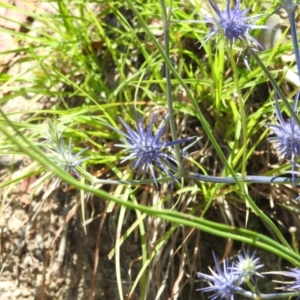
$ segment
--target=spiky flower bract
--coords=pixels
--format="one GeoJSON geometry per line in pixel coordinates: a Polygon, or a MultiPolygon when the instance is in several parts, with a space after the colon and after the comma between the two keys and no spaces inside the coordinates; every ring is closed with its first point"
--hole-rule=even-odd
{"type": "MultiPolygon", "coordinates": [[[[277,96],[275,94],[276,105],[275,110],[279,123],[280,124],[270,124],[266,126],[271,128],[276,136],[268,138],[269,141],[276,144],[276,149],[279,155],[288,159],[292,162],[292,173],[294,177],[295,158],[300,155],[300,128],[298,124],[292,117],[289,121],[285,121],[281,113],[279,105],[277,96]]],[[[299,93],[296,97],[298,99],[299,93]]],[[[297,100],[293,103],[297,103],[297,100]]],[[[295,107],[292,108],[295,110],[295,107]]]]}
{"type": "Polygon", "coordinates": [[[234,263],[232,267],[231,266],[232,273],[237,275],[241,279],[241,283],[247,279],[251,279],[254,275],[260,276],[258,277],[263,277],[257,270],[264,266],[263,265],[259,263],[260,258],[255,258],[256,251],[250,257],[249,251],[244,250],[242,254],[238,254],[238,261],[234,263]]]}
{"type": "Polygon", "coordinates": [[[254,29],[264,28],[268,28],[267,26],[259,25],[254,25],[254,23],[262,14],[246,17],[245,15],[249,12],[250,8],[243,10],[240,9],[240,0],[237,0],[235,5],[233,9],[230,9],[230,0],[226,1],[226,10],[220,10],[215,3],[211,0],[208,1],[213,10],[216,16],[214,17],[210,17],[204,16],[204,22],[213,26],[210,33],[205,36],[204,43],[208,40],[214,36],[218,34],[222,36],[232,44],[237,40],[246,41],[250,41],[262,48],[263,48],[259,42],[251,36],[249,32],[254,29]]]}
{"type": "Polygon", "coordinates": [[[282,281],[279,283],[286,284],[286,285],[281,287],[282,290],[286,290],[300,292],[300,269],[296,268],[292,269],[288,270],[290,271],[280,271],[268,272],[265,274],[276,274],[288,277],[290,277],[294,278],[294,281],[287,281],[289,282],[282,281]]]}
{"type": "Polygon", "coordinates": [[[77,153],[73,155],[72,145],[70,139],[68,147],[66,147],[62,134],[65,128],[59,129],[57,125],[49,121],[48,125],[48,129],[46,132],[46,138],[42,145],[48,152],[47,154],[51,161],[56,165],[67,172],[73,172],[78,179],[80,177],[76,169],[82,162],[88,159],[88,157],[78,159],[79,157],[87,148],[83,149],[77,153]]]}
{"type": "Polygon", "coordinates": [[[283,276],[291,277],[295,279],[294,282],[287,282],[288,285],[283,288],[283,289],[287,290],[298,291],[300,290],[300,269],[296,269],[297,268],[293,269],[289,270],[291,271],[283,271],[281,272],[283,276]]]}
{"type": "Polygon", "coordinates": [[[278,151],[279,156],[283,156],[294,161],[295,156],[300,153],[300,130],[299,125],[295,123],[293,119],[286,122],[281,119],[279,125],[272,124],[267,126],[272,129],[276,136],[267,139],[270,141],[276,143],[276,148],[278,151]]]}
{"type": "Polygon", "coordinates": [[[209,297],[213,300],[215,299],[219,299],[234,300],[234,294],[238,291],[243,290],[239,286],[239,281],[240,277],[232,271],[227,258],[223,261],[223,271],[214,253],[213,254],[216,270],[216,272],[209,268],[212,275],[208,275],[200,272],[197,273],[198,277],[202,278],[208,281],[213,285],[199,289],[197,289],[206,292],[213,292],[215,293],[209,297]]]}
{"type": "Polygon", "coordinates": [[[150,122],[148,128],[145,127],[143,118],[134,110],[136,127],[136,131],[132,130],[128,124],[120,117],[120,120],[127,132],[122,131],[109,125],[108,126],[123,136],[120,140],[125,144],[116,144],[115,146],[123,148],[130,154],[121,161],[123,162],[131,159],[135,159],[130,168],[137,169],[137,175],[139,175],[142,171],[144,175],[148,169],[149,169],[155,183],[157,186],[157,180],[155,175],[154,166],[155,165],[169,176],[173,177],[170,169],[174,169],[174,165],[178,164],[176,160],[171,153],[164,152],[165,149],[177,144],[179,144],[194,138],[190,137],[174,141],[168,142],[163,141],[162,137],[166,130],[168,124],[168,120],[163,120],[157,130],[156,134],[153,134],[153,128],[155,120],[155,115],[151,116],[150,122]]]}

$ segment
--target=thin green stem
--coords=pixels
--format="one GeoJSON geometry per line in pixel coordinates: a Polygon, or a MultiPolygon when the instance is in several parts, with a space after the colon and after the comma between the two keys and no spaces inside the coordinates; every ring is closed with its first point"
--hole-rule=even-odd
{"type": "Polygon", "coordinates": [[[242,295],[247,298],[256,300],[271,299],[283,299],[281,298],[289,299],[290,297],[294,297],[299,296],[299,292],[290,292],[278,293],[266,294],[262,294],[258,293],[258,294],[247,291],[240,289],[242,290],[237,290],[237,292],[235,293],[242,295]]]}
{"type": "MultiPolygon", "coordinates": [[[[170,124],[172,139],[173,141],[177,140],[177,133],[174,115],[173,104],[172,94],[171,75],[170,70],[167,63],[164,63],[165,67],[166,87],[168,110],[170,120],[170,124]]],[[[169,61],[170,54],[169,51],[170,34],[169,33],[170,24],[170,20],[172,9],[171,5],[167,8],[164,0],[160,0],[162,10],[162,14],[163,26],[164,34],[165,54],[169,61]]],[[[180,149],[178,144],[174,145],[175,153],[175,157],[178,163],[178,170],[181,175],[182,169],[182,162],[181,164],[182,159],[180,153],[180,149]]]]}
{"type": "MultiPolygon", "coordinates": [[[[286,10],[287,14],[288,13],[291,31],[292,38],[295,55],[296,60],[296,64],[298,72],[298,85],[300,82],[300,57],[298,41],[298,38],[295,21],[296,23],[295,12],[297,5],[293,4],[293,1],[289,0],[287,0],[286,5],[283,4],[283,6],[286,10]]],[[[296,111],[298,103],[298,96],[295,96],[293,106],[294,111],[296,111]]]]}
{"type": "MultiPolygon", "coordinates": [[[[76,169],[80,174],[80,175],[85,177],[92,185],[101,184],[120,185],[118,184],[131,185],[139,185],[154,184],[154,179],[132,180],[123,180],[103,179],[99,179],[95,177],[77,165],[76,169]]],[[[288,177],[262,176],[256,176],[248,175],[243,178],[245,183],[268,184],[289,184],[291,185],[296,184],[300,184],[300,178],[293,179],[288,177]]],[[[183,175],[174,175],[175,179],[180,179],[183,177],[192,180],[204,182],[215,183],[231,184],[235,184],[236,182],[235,178],[231,177],[219,177],[188,172],[183,175]]],[[[169,182],[173,179],[170,175],[165,177],[161,177],[156,179],[159,183],[169,182]]],[[[237,176],[237,180],[241,180],[241,176],[237,176]]],[[[4,185],[0,185],[0,188],[6,186],[4,185]]]]}
{"type": "Polygon", "coordinates": [[[283,292],[285,293],[281,293],[265,294],[260,294],[260,298],[258,299],[282,299],[282,298],[286,299],[290,299],[292,297],[296,297],[298,296],[299,298],[299,292],[283,292]]]}
{"type": "Polygon", "coordinates": [[[278,85],[277,83],[268,70],[265,66],[263,62],[262,62],[257,54],[253,49],[249,48],[248,48],[251,54],[259,66],[264,72],[272,84],[276,92],[282,100],[285,106],[288,110],[291,115],[292,118],[294,119],[298,126],[300,126],[300,121],[296,113],[293,108],[288,101],[286,97],[281,89],[278,85]]]}
{"type": "Polygon", "coordinates": [[[216,106],[217,116],[220,117],[221,107],[223,94],[224,72],[224,41],[222,38],[219,42],[218,47],[218,55],[216,55],[216,58],[214,64],[214,76],[216,80],[215,85],[217,85],[216,94],[216,106]]]}
{"type": "Polygon", "coordinates": [[[238,98],[240,115],[242,132],[242,143],[244,147],[244,150],[242,156],[241,180],[241,192],[243,195],[245,191],[244,186],[244,179],[246,174],[247,152],[247,124],[246,122],[247,118],[246,116],[244,103],[239,86],[239,81],[237,68],[234,59],[231,47],[227,47],[227,51],[230,63],[232,68],[234,80],[234,82],[236,90],[236,94],[238,98]]]}

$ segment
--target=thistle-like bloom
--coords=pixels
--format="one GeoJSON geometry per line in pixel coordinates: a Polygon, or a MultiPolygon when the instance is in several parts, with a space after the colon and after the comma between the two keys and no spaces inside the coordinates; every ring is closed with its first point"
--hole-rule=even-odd
{"type": "Polygon", "coordinates": [[[212,285],[208,287],[201,288],[200,290],[206,292],[214,292],[214,294],[209,297],[213,300],[215,299],[219,299],[234,300],[234,294],[243,290],[239,287],[240,281],[240,275],[238,275],[234,272],[231,271],[232,267],[229,266],[229,263],[227,257],[223,263],[223,271],[222,269],[214,253],[213,253],[216,270],[216,272],[209,268],[212,275],[208,275],[200,272],[197,273],[198,277],[202,278],[210,282],[212,285]]]}
{"type": "Polygon", "coordinates": [[[179,144],[194,138],[190,137],[170,142],[166,142],[161,139],[166,130],[168,123],[167,121],[163,120],[158,128],[156,134],[153,134],[153,127],[155,119],[155,115],[152,115],[148,128],[145,127],[143,118],[134,110],[137,131],[132,130],[128,124],[121,118],[119,119],[128,132],[124,132],[109,125],[108,126],[123,136],[125,138],[119,139],[125,144],[116,144],[115,146],[126,149],[129,154],[122,162],[132,159],[135,159],[130,168],[137,169],[137,176],[142,172],[145,174],[148,168],[149,169],[155,183],[157,186],[157,182],[154,170],[154,164],[165,173],[173,178],[173,176],[169,169],[175,169],[174,165],[178,164],[173,155],[164,151],[165,149],[177,144],[179,144]]]}
{"type": "Polygon", "coordinates": [[[259,258],[255,258],[256,251],[250,257],[249,251],[244,251],[244,253],[242,254],[238,254],[238,261],[233,263],[235,264],[230,268],[233,274],[238,275],[236,276],[240,277],[241,282],[246,281],[244,280],[250,279],[255,275],[260,276],[258,277],[263,277],[257,270],[264,266],[261,264],[259,264],[259,258]]]}
{"type": "MultiPolygon", "coordinates": [[[[279,105],[277,96],[275,95],[276,104],[275,111],[280,124],[272,124],[266,126],[272,129],[276,136],[267,139],[271,142],[276,143],[276,149],[279,155],[288,159],[292,162],[292,173],[294,177],[295,158],[300,154],[300,128],[297,122],[292,118],[289,121],[285,122],[281,113],[279,105]]],[[[298,98],[299,94],[298,94],[294,103],[297,103],[298,98]]]]}
{"type": "Polygon", "coordinates": [[[48,131],[46,131],[46,139],[42,145],[48,152],[48,156],[53,163],[59,167],[67,172],[73,172],[77,178],[81,178],[80,177],[76,169],[77,165],[78,166],[84,161],[88,159],[88,157],[78,159],[79,157],[87,148],[83,149],[77,153],[73,155],[71,140],[69,141],[69,145],[67,148],[65,145],[63,137],[62,139],[62,134],[64,130],[59,130],[55,124],[49,121],[48,127],[48,131]]]}
{"type": "Polygon", "coordinates": [[[254,29],[265,28],[269,28],[268,26],[258,25],[254,25],[254,23],[262,14],[246,17],[245,15],[249,12],[250,8],[243,10],[240,9],[240,0],[237,0],[234,8],[230,10],[230,0],[227,0],[226,5],[226,9],[221,11],[217,6],[212,0],[208,0],[210,5],[214,11],[216,15],[215,17],[208,17],[204,16],[204,22],[213,26],[210,33],[205,36],[204,43],[217,34],[224,36],[232,45],[235,40],[250,41],[262,48],[263,48],[261,44],[248,33],[254,29]]]}
{"type": "Polygon", "coordinates": [[[270,141],[276,143],[276,148],[278,152],[279,156],[282,156],[293,161],[294,161],[296,155],[300,153],[300,129],[293,119],[289,121],[285,122],[283,119],[279,119],[280,123],[279,125],[272,124],[267,126],[272,129],[276,136],[267,139],[270,141]]]}

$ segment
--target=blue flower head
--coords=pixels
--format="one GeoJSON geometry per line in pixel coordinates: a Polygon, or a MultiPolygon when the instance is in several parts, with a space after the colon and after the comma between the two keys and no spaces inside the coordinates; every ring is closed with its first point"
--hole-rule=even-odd
{"type": "Polygon", "coordinates": [[[275,97],[276,103],[275,112],[278,118],[279,124],[275,124],[267,125],[267,127],[271,128],[276,136],[268,138],[269,141],[276,144],[276,150],[278,151],[278,155],[284,157],[292,162],[292,173],[294,177],[295,158],[300,155],[300,128],[297,122],[292,118],[288,121],[284,121],[283,117],[281,113],[278,101],[277,96],[275,97]]]}
{"type": "Polygon", "coordinates": [[[230,9],[230,0],[227,0],[226,5],[226,9],[221,11],[217,6],[212,0],[208,0],[216,16],[214,17],[208,17],[204,16],[204,22],[213,26],[210,33],[205,36],[204,43],[217,34],[223,36],[232,44],[237,40],[246,41],[250,41],[262,48],[263,48],[261,44],[255,39],[251,36],[249,32],[253,29],[265,28],[269,28],[268,26],[254,25],[254,23],[262,14],[246,17],[245,15],[249,12],[250,8],[243,10],[240,9],[240,0],[237,0],[235,5],[233,9],[230,9]]]}
{"type": "Polygon", "coordinates": [[[175,170],[174,164],[178,164],[176,160],[172,154],[163,150],[177,144],[179,144],[194,138],[190,137],[170,142],[166,142],[161,139],[166,130],[169,121],[163,120],[157,130],[156,134],[153,134],[153,127],[155,120],[155,115],[152,115],[149,126],[145,127],[143,118],[134,109],[136,127],[136,131],[132,130],[128,124],[120,117],[120,120],[127,132],[122,131],[109,125],[108,126],[123,136],[120,140],[124,143],[122,144],[116,144],[115,146],[123,148],[128,152],[128,156],[124,158],[122,162],[133,159],[134,160],[131,166],[133,169],[137,169],[137,176],[141,173],[145,174],[147,170],[149,170],[157,186],[157,182],[154,169],[154,165],[156,166],[169,176],[173,177],[173,176],[170,170],[175,170]]]}
{"type": "Polygon", "coordinates": [[[276,143],[276,148],[278,152],[279,156],[282,156],[293,161],[294,161],[296,155],[300,154],[300,129],[297,123],[292,119],[286,122],[279,119],[280,124],[274,125],[276,124],[266,125],[272,129],[276,136],[267,139],[270,141],[276,143]]]}
{"type": "Polygon", "coordinates": [[[259,268],[263,267],[263,265],[259,263],[260,258],[255,258],[256,251],[250,257],[249,251],[244,251],[243,254],[238,254],[238,261],[234,263],[232,267],[231,266],[232,273],[240,277],[241,282],[242,282],[246,279],[250,279],[255,275],[260,276],[258,277],[263,277],[258,271],[259,268]]]}
{"type": "Polygon", "coordinates": [[[210,298],[213,300],[218,299],[234,300],[234,294],[238,291],[243,290],[239,287],[240,281],[240,276],[233,272],[232,271],[227,258],[225,260],[223,263],[223,271],[222,269],[214,253],[213,253],[216,270],[216,272],[211,269],[210,268],[211,276],[203,273],[197,272],[198,277],[202,278],[210,282],[211,286],[198,289],[205,292],[215,292],[210,298]]]}

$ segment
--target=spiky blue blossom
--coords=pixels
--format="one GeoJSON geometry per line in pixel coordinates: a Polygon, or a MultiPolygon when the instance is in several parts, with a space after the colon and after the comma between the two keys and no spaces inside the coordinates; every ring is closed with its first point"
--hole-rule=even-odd
{"type": "Polygon", "coordinates": [[[150,170],[151,175],[156,185],[157,185],[157,180],[155,175],[154,166],[155,165],[169,176],[173,177],[170,169],[174,169],[174,165],[178,164],[176,160],[170,152],[165,152],[166,148],[170,149],[174,145],[186,142],[194,137],[190,137],[174,141],[168,142],[163,141],[162,138],[166,130],[168,123],[167,119],[162,121],[157,130],[156,134],[153,134],[153,128],[155,120],[155,115],[151,116],[149,127],[145,127],[143,118],[134,109],[136,128],[135,132],[121,117],[120,120],[127,132],[122,131],[109,125],[108,126],[123,136],[120,140],[124,143],[122,144],[116,144],[115,146],[123,148],[128,152],[128,156],[123,159],[122,162],[133,159],[134,160],[131,166],[132,169],[137,169],[137,176],[141,173],[145,174],[147,170],[150,170]]]}
{"type": "Polygon", "coordinates": [[[249,252],[244,250],[242,254],[238,254],[238,261],[233,263],[233,265],[231,268],[232,273],[240,277],[241,281],[242,282],[248,279],[250,279],[251,280],[254,275],[256,275],[260,277],[264,277],[257,270],[264,266],[263,265],[259,263],[260,258],[255,258],[256,250],[251,256],[249,252]]]}
{"type": "Polygon", "coordinates": [[[272,124],[267,126],[272,129],[276,136],[268,138],[269,141],[276,143],[276,149],[279,155],[294,161],[296,155],[300,153],[300,129],[297,123],[292,119],[286,122],[282,119],[279,119],[280,124],[272,124]]]}
{"type": "MultiPolygon", "coordinates": [[[[275,111],[277,117],[280,124],[270,124],[266,126],[271,128],[275,135],[276,136],[268,138],[269,141],[276,144],[275,148],[277,151],[279,156],[286,158],[292,162],[292,173],[294,177],[295,171],[294,173],[295,161],[296,157],[300,155],[300,129],[299,125],[292,117],[287,121],[284,120],[282,115],[280,109],[277,96],[275,95],[276,104],[275,111]]],[[[293,104],[297,103],[299,94],[296,95],[296,100],[293,104]]],[[[292,108],[295,110],[295,107],[292,108]]]]}
{"type": "Polygon", "coordinates": [[[210,17],[204,16],[204,22],[212,25],[211,31],[206,35],[204,39],[204,43],[214,36],[218,34],[225,37],[232,45],[236,40],[251,42],[258,45],[259,47],[263,48],[261,44],[255,39],[250,35],[250,31],[254,29],[269,28],[268,26],[258,25],[254,25],[255,21],[262,16],[262,14],[246,17],[246,14],[249,12],[250,8],[243,10],[240,9],[240,0],[237,0],[235,5],[233,9],[230,8],[230,0],[226,1],[226,10],[220,10],[217,6],[212,0],[207,0],[214,11],[215,15],[214,17],[210,17]]]}
{"type": "Polygon", "coordinates": [[[234,300],[234,294],[243,290],[239,287],[240,281],[240,275],[236,274],[229,265],[228,259],[226,258],[223,263],[223,271],[222,269],[214,253],[213,252],[214,262],[215,262],[216,272],[209,268],[212,275],[208,275],[200,272],[197,273],[198,277],[202,278],[210,282],[211,286],[202,288],[197,290],[208,292],[215,292],[209,297],[213,300],[218,299],[234,300]]]}

